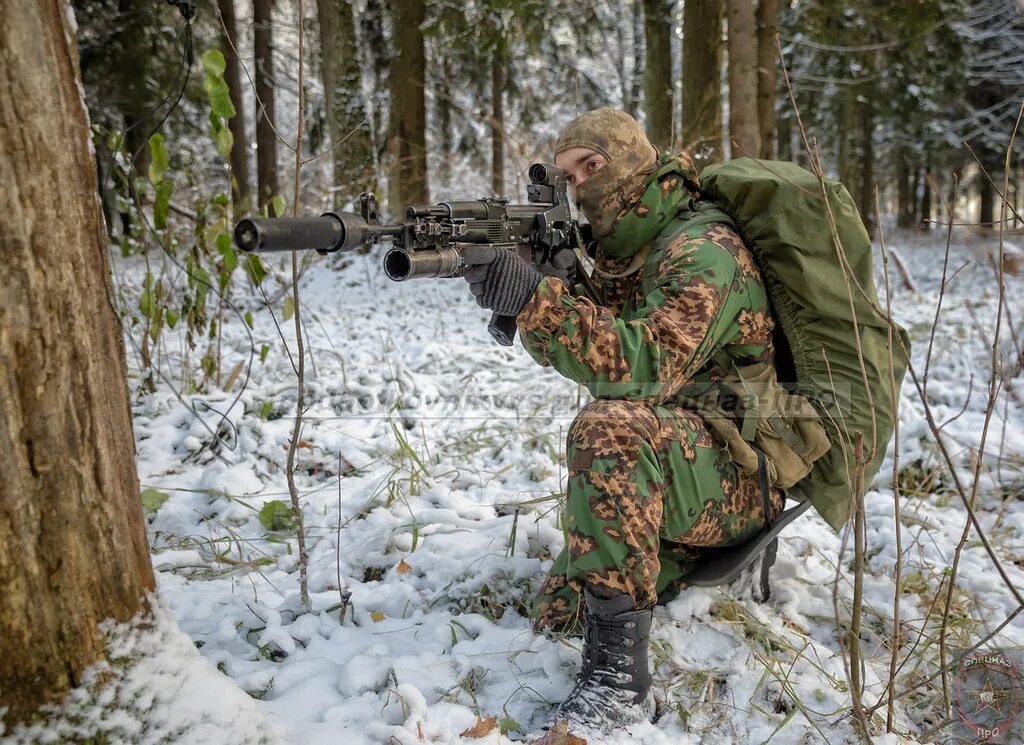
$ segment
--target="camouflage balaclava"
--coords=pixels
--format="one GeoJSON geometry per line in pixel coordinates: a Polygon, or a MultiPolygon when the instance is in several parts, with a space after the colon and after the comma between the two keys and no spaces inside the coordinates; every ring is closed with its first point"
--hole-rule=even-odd
{"type": "Polygon", "coordinates": [[[567,126],[556,142],[554,156],[573,147],[585,147],[601,154],[608,160],[608,164],[576,188],[576,203],[592,225],[596,237],[604,237],[610,233],[619,215],[643,194],[646,178],[656,165],[658,153],[634,118],[623,111],[610,108],[602,108],[581,114],[567,126]]]}

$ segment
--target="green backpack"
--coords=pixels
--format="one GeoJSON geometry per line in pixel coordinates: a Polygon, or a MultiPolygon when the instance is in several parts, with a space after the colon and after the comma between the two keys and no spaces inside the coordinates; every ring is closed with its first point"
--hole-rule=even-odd
{"type": "MultiPolygon", "coordinates": [[[[847,522],[853,507],[854,432],[861,432],[866,460],[863,483],[868,487],[879,470],[894,428],[895,408],[891,395],[889,325],[879,304],[874,281],[871,242],[849,192],[841,183],[825,180],[825,189],[852,282],[847,283],[832,233],[819,179],[793,163],[742,158],[705,168],[700,175],[701,198],[712,202],[732,218],[743,240],[751,250],[764,278],[776,320],[775,348],[778,379],[811,402],[819,414],[832,447],[814,462],[808,474],[786,491],[792,499],[808,499],[827,523],[838,531],[847,522]],[[864,372],[859,364],[856,329],[859,325],[864,372]],[[874,408],[874,439],[871,412],[874,408]]],[[[898,392],[906,370],[910,343],[905,330],[893,324],[892,366],[898,392]]]]}

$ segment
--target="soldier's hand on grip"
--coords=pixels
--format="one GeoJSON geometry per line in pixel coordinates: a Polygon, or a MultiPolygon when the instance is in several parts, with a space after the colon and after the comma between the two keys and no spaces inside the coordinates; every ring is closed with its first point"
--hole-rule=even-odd
{"type": "Polygon", "coordinates": [[[471,291],[480,307],[490,309],[503,316],[516,316],[532,296],[543,276],[532,264],[524,260],[511,250],[487,245],[479,245],[466,247],[462,253],[464,270],[463,277],[469,283],[471,291]]]}

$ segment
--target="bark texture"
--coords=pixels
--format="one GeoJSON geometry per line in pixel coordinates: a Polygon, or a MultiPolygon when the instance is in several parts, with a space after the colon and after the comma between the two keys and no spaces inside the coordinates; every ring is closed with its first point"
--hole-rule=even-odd
{"type": "Polygon", "coordinates": [[[220,29],[221,37],[221,48],[226,62],[225,77],[236,113],[228,122],[233,141],[230,157],[230,163],[232,178],[232,193],[237,215],[246,212],[251,194],[251,186],[248,162],[249,139],[244,113],[239,60],[235,50],[238,43],[237,27],[234,0],[218,0],[218,8],[222,24],[220,29]]]}
{"type": "Polygon", "coordinates": [[[755,24],[755,0],[728,0],[729,110],[730,158],[757,157],[760,152],[760,132],[757,103],[758,78],[757,73],[757,40],[755,24]]]}
{"type": "Polygon", "coordinates": [[[775,154],[776,116],[775,106],[776,100],[776,53],[775,38],[778,28],[778,18],[779,0],[760,0],[757,9],[757,68],[758,80],[757,95],[758,117],[760,129],[760,157],[764,159],[772,159],[775,154]]]}
{"type": "Polygon", "coordinates": [[[272,54],[273,44],[272,15],[274,0],[253,0],[254,39],[254,85],[257,98],[256,111],[258,207],[262,207],[279,191],[277,163],[277,143],[275,131],[276,122],[274,96],[274,74],[272,54]]]}
{"type": "Polygon", "coordinates": [[[425,18],[424,0],[410,0],[393,4],[393,43],[397,56],[392,60],[390,74],[390,118],[388,142],[391,162],[389,197],[391,215],[400,214],[407,204],[428,202],[427,162],[426,158],[425,53],[423,36],[420,27],[425,18]]]}
{"type": "Polygon", "coordinates": [[[644,0],[645,55],[646,61],[644,76],[644,107],[646,119],[646,132],[651,143],[663,150],[672,146],[673,90],[671,47],[671,3],[666,0],[644,0]]]}
{"type": "Polygon", "coordinates": [[[682,83],[681,108],[681,145],[696,152],[707,151],[706,162],[719,162],[722,158],[722,109],[720,80],[722,57],[722,0],[704,0],[684,2],[683,15],[682,83]]]}
{"type": "Polygon", "coordinates": [[[492,133],[492,190],[495,195],[504,195],[504,178],[505,162],[504,155],[505,131],[503,97],[505,85],[505,63],[499,50],[492,52],[491,67],[492,119],[491,123],[492,133]]]}
{"type": "Polygon", "coordinates": [[[325,91],[328,130],[331,138],[334,180],[334,206],[339,209],[363,191],[373,191],[375,181],[371,125],[366,116],[366,108],[361,89],[361,68],[352,6],[348,0],[318,0],[318,14],[321,36],[322,75],[325,91]]]}
{"type": "Polygon", "coordinates": [[[105,654],[96,623],[110,616],[123,622],[145,608],[144,592],[154,588],[140,499],[120,333],[111,301],[108,259],[85,108],[81,97],[75,38],[66,1],[40,0],[28,14],[17,3],[0,3],[0,209],[5,218],[0,237],[0,399],[0,643],[0,709],[7,707],[5,725],[26,720],[40,705],[56,700],[79,682],[83,670],[105,654]]]}

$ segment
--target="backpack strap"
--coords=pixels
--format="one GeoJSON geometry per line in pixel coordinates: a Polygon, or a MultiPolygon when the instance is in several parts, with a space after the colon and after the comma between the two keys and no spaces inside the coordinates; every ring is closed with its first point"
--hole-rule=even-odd
{"type": "Polygon", "coordinates": [[[765,520],[764,530],[770,529],[774,523],[776,518],[771,500],[771,494],[767,469],[767,462],[765,454],[758,448],[752,446],[757,456],[759,481],[765,520]]]}

